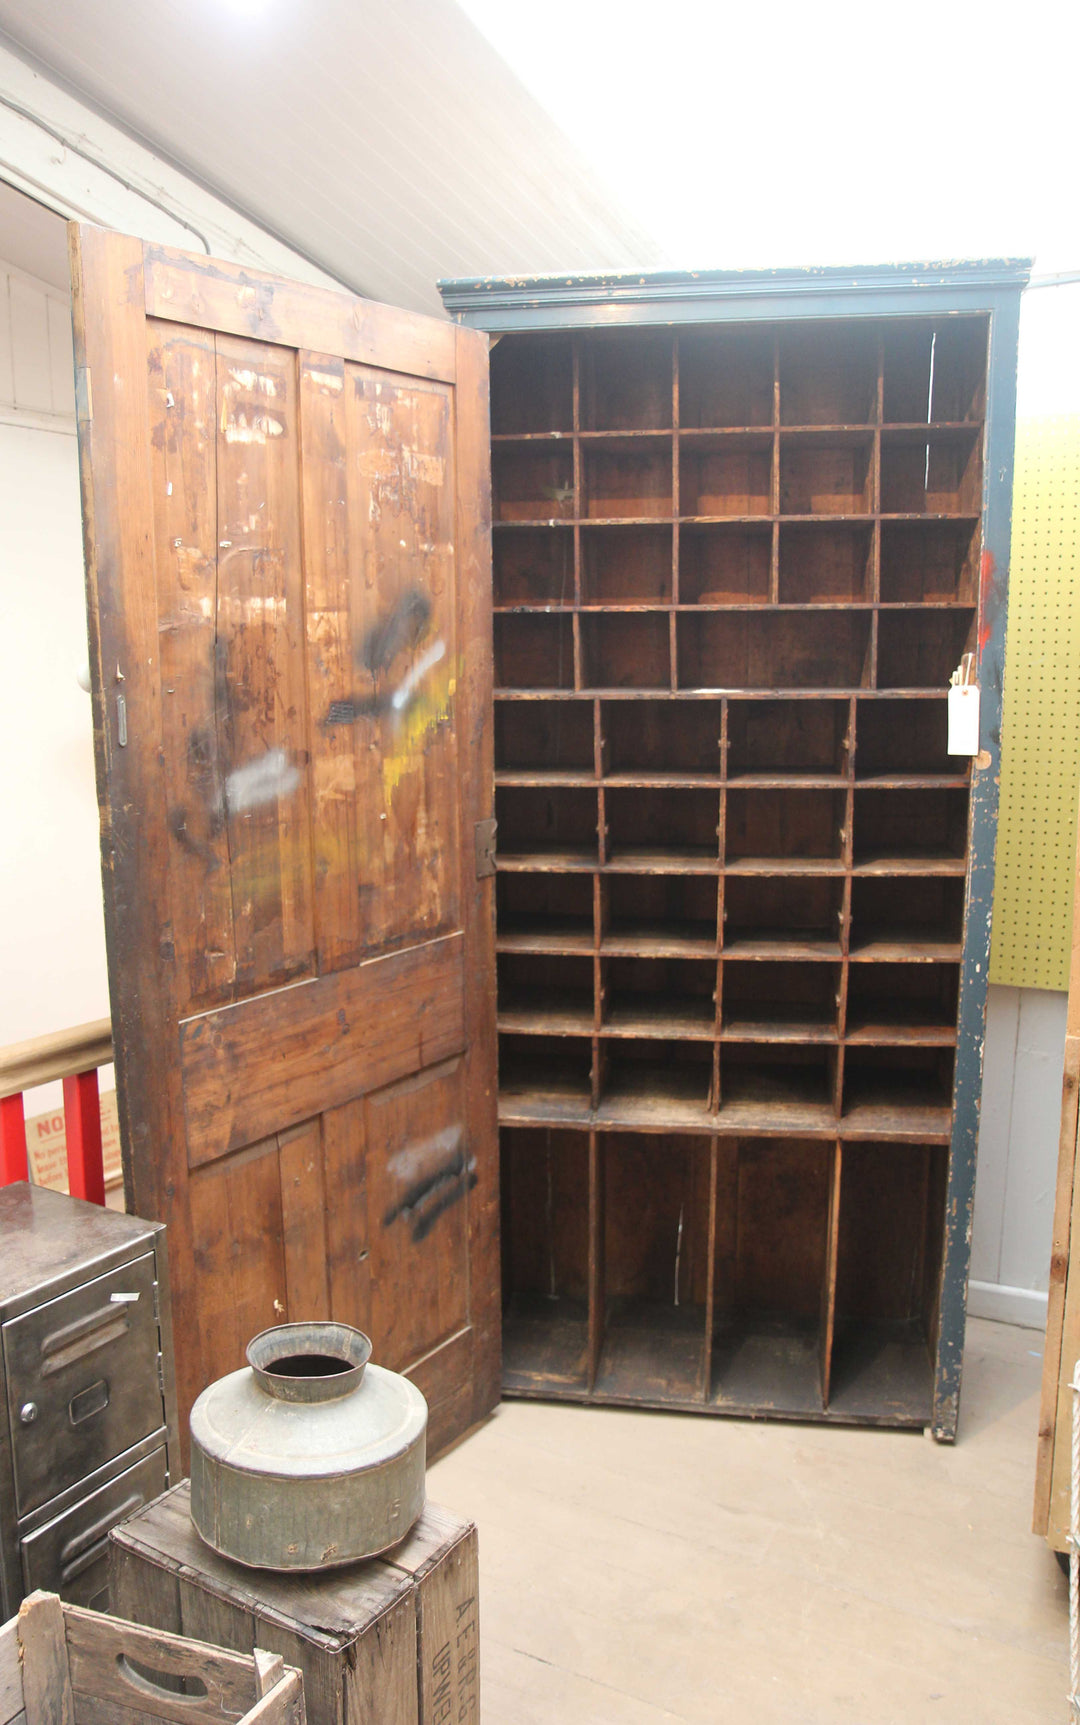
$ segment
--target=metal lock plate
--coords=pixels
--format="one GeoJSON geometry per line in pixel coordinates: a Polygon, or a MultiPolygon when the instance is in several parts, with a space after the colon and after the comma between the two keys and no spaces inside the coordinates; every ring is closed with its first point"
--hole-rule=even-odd
{"type": "Polygon", "coordinates": [[[491,818],[475,823],[475,846],[476,876],[479,880],[496,874],[496,847],[497,825],[495,818],[491,818]]]}

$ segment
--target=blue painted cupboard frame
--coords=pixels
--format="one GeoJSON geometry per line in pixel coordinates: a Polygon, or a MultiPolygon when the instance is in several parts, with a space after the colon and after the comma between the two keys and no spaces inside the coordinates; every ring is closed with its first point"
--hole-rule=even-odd
{"type": "MultiPolygon", "coordinates": [[[[931,1402],[923,1411],[889,1404],[835,1417],[887,1424],[927,1424],[937,1439],[951,1441],[957,1430],[981,1084],[999,776],[1001,707],[1007,604],[1019,300],[1030,269],[1027,260],[986,260],[954,263],[742,272],[656,272],[445,281],[439,284],[446,309],[457,320],[505,339],[507,349],[524,337],[568,331],[589,339],[592,332],[690,331],[767,325],[780,332],[812,323],[855,331],[860,323],[892,328],[902,320],[986,319],[988,332],[981,480],[981,558],[975,596],[978,681],[981,689],[980,752],[972,763],[951,1124],[945,1177],[939,1301],[931,1345],[931,1402]]],[[[597,1359],[604,1316],[593,1310],[588,1317],[587,1378],[560,1383],[557,1370],[507,1377],[507,1393],[568,1395],[572,1398],[698,1407],[701,1411],[786,1414],[795,1417],[827,1417],[825,1410],[761,1403],[729,1406],[710,1401],[707,1373],[702,1395],[654,1394],[646,1388],[597,1393],[597,1359]]],[[[588,1131],[590,1165],[595,1186],[600,1118],[594,1089],[592,1104],[573,1124],[588,1131]]],[[[596,1305],[598,1233],[606,1225],[590,1199],[589,1296],[596,1305]]],[[[555,1107],[548,1125],[557,1125],[566,1112],[555,1107]]],[[[493,353],[493,376],[497,379],[500,355],[493,353]]],[[[714,1171],[711,1203],[717,1203],[714,1171]]]]}

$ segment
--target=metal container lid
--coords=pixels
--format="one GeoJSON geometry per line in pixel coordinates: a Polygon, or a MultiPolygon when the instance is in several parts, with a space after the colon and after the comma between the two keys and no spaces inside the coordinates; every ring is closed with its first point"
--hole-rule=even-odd
{"type": "Polygon", "coordinates": [[[370,1364],[371,1342],[360,1332],[340,1323],[285,1324],[259,1334],[246,1349],[250,1364],[205,1389],[192,1408],[192,1518],[197,1531],[215,1550],[258,1568],[314,1568],[353,1562],[387,1549],[403,1537],[423,1508],[427,1413],[425,1398],[407,1378],[370,1364]]]}

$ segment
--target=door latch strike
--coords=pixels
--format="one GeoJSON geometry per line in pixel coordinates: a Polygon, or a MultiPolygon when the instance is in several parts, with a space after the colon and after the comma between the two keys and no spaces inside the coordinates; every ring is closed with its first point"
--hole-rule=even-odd
{"type": "Polygon", "coordinates": [[[127,747],[128,738],[126,699],[122,692],[116,695],[117,721],[117,739],[120,747],[127,747]]]}
{"type": "Polygon", "coordinates": [[[492,876],[496,873],[495,855],[497,823],[493,817],[476,823],[475,834],[476,878],[480,879],[492,876]]]}

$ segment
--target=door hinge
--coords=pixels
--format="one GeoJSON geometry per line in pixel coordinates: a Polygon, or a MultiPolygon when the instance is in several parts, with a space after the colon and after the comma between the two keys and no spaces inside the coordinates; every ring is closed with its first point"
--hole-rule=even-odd
{"type": "Polygon", "coordinates": [[[475,832],[476,876],[479,879],[493,876],[496,871],[495,857],[497,824],[493,817],[476,823],[475,832]]]}
{"type": "Polygon", "coordinates": [[[166,1393],[163,1354],[159,1352],[157,1356],[157,1375],[160,1395],[164,1403],[166,1393]]]}

